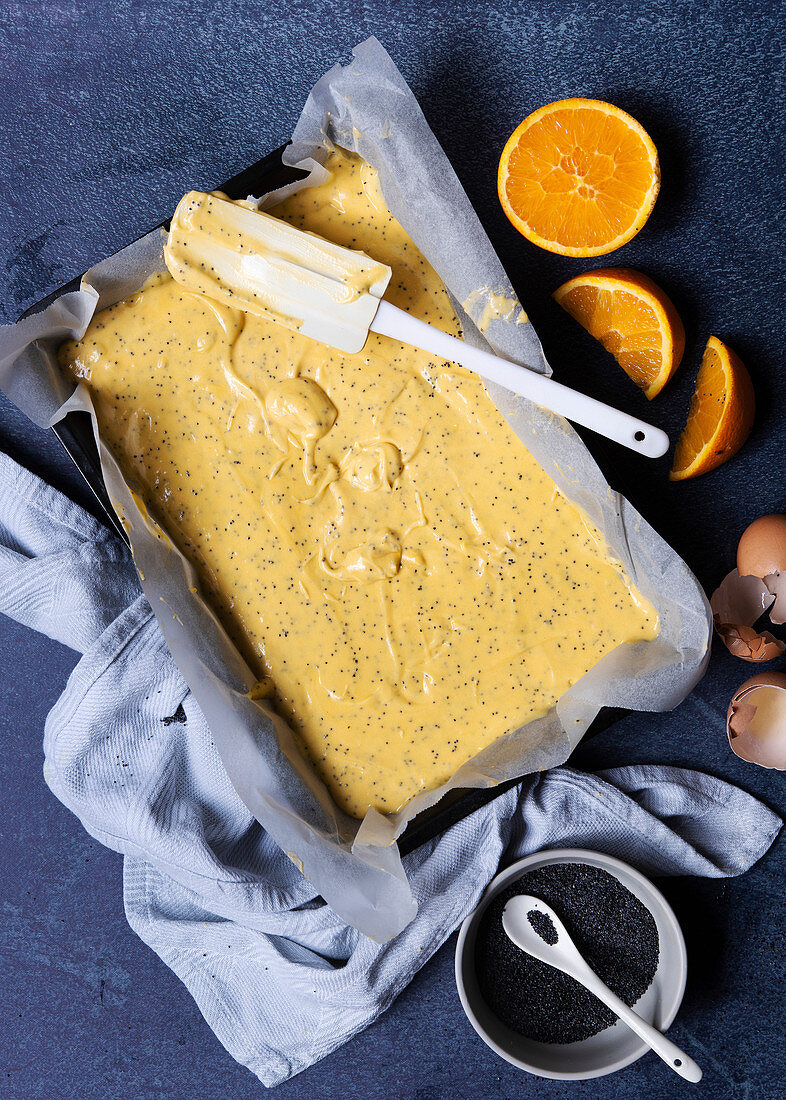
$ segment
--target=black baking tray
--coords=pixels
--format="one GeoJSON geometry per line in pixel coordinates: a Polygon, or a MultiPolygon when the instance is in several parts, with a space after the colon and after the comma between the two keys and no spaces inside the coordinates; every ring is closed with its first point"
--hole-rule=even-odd
{"type": "MultiPolygon", "coordinates": [[[[409,824],[398,843],[402,854],[413,851],[516,785],[521,780],[512,779],[488,788],[453,789],[435,805],[417,815],[409,824]]],[[[113,509],[104,483],[90,417],[85,412],[70,412],[52,429],[99,503],[108,522],[122,539],[128,543],[128,538],[113,509]]],[[[264,194],[302,178],[306,174],[281,163],[285,145],[273,151],[216,187],[233,199],[264,194]]],[[[585,735],[587,737],[609,727],[629,712],[624,709],[603,707],[585,735]]],[[[63,294],[79,289],[82,276],[77,276],[26,310],[23,317],[39,312],[63,294]]],[[[155,228],[169,228],[167,219],[155,228]]]]}

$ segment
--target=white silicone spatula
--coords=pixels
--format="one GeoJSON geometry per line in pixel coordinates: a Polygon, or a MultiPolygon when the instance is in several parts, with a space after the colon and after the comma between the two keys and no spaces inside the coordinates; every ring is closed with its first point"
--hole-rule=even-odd
{"type": "Polygon", "coordinates": [[[265,317],[346,353],[360,352],[371,330],[461,365],[546,408],[646,456],[656,458],[667,451],[670,440],[662,430],[523,367],[476,348],[417,319],[382,299],[392,271],[363,253],[343,248],[262,212],[217,195],[192,191],[183,197],[173,218],[165,250],[166,265],[174,278],[184,286],[245,311],[265,317]]]}
{"type": "Polygon", "coordinates": [[[693,1083],[702,1079],[702,1069],[678,1047],[648,1023],[606,986],[590,967],[579,952],[556,913],[543,901],[533,896],[519,895],[509,900],[503,909],[502,922],[506,934],[521,950],[570,976],[584,986],[608,1007],[629,1027],[650,1046],[653,1051],[680,1076],[693,1083]]]}

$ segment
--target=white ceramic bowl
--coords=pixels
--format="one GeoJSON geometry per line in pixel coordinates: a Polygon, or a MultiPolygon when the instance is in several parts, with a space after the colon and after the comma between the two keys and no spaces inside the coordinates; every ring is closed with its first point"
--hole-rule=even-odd
{"type": "Polygon", "coordinates": [[[488,1046],[509,1063],[541,1077],[565,1080],[591,1079],[615,1072],[640,1058],[650,1048],[620,1021],[589,1039],[569,1044],[546,1044],[523,1037],[509,1028],[492,1013],[481,996],[475,972],[475,942],[479,923],[489,903],[504,889],[526,872],[550,863],[581,863],[600,868],[613,875],[648,908],[656,923],[660,944],[659,964],[651,985],[634,1007],[641,1016],[663,1032],[675,1018],[683,996],[687,973],[687,959],[683,935],[672,910],[661,893],[641,874],[621,861],[601,853],[578,849],[555,849],[540,852],[516,862],[492,880],[478,907],[464,921],[457,941],[455,967],[457,987],[464,1010],[472,1026],[488,1046]]]}

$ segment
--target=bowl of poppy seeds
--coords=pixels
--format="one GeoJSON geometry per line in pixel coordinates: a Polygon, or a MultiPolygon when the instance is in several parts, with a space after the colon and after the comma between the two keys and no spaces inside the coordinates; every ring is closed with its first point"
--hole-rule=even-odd
{"type": "Polygon", "coordinates": [[[487,1045],[507,1061],[539,1076],[558,1079],[588,1079],[614,1072],[642,1056],[650,1048],[592,994],[572,978],[521,951],[504,933],[501,910],[512,897],[525,893],[540,898],[556,911],[584,958],[605,984],[659,1030],[665,1030],[675,1017],[684,993],[687,970],[684,939],[674,914],[662,894],[639,872],[611,856],[579,849],[543,851],[519,861],[494,878],[477,909],[464,921],[456,948],[456,980],[461,1001],[470,1023],[487,1045]]]}

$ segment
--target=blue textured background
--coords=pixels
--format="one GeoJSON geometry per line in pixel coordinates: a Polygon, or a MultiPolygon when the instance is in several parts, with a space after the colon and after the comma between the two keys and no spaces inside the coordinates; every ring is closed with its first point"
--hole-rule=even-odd
{"type": "MultiPolygon", "coordinates": [[[[749,364],[760,403],[753,438],[735,461],[693,484],[669,485],[666,460],[649,464],[592,440],[593,449],[611,478],[685,557],[709,591],[732,564],[738,534],[757,514],[786,509],[784,480],[783,261],[777,226],[783,191],[783,53],[775,2],[491,2],[239,0],[0,0],[0,263],[4,320],[164,218],[187,187],[214,185],[289,137],[309,86],[371,32],[381,39],[408,78],[483,220],[542,338],[557,377],[639,412],[676,434],[684,415],[703,344],[711,331],[727,338],[749,364]],[[650,406],[598,347],[551,302],[549,293],[564,277],[600,263],[564,260],[536,250],[517,235],[502,216],[495,195],[495,164],[506,137],[529,110],[570,94],[610,99],[638,116],[662,153],[663,189],[650,223],[612,262],[642,267],[669,289],[687,324],[685,364],[664,394],[650,406]]],[[[41,775],[43,722],[75,661],[74,653],[0,618],[0,941],[3,964],[0,1029],[0,1096],[54,1100],[259,1097],[263,1088],[220,1048],[180,983],[127,929],[122,913],[120,858],[95,845],[46,789],[41,775]]],[[[672,1034],[706,1067],[703,1096],[741,1100],[784,1096],[784,841],[747,875],[734,881],[667,880],[661,884],[683,923],[691,957],[687,994],[672,1034]]],[[[451,940],[377,1025],[278,1091],[283,1098],[390,1097],[394,1099],[682,1097],[685,1088],[651,1055],[612,1078],[584,1084],[549,1083],[520,1074],[486,1049],[463,1018],[453,984],[451,940]]],[[[726,747],[722,714],[735,687],[754,671],[716,647],[709,674],[689,700],[669,716],[633,716],[580,748],[576,760],[586,768],[649,760],[696,766],[728,778],[784,811],[784,776],[743,764],[726,747]]],[[[86,495],[55,441],[0,400],[0,447],[85,502],[86,495]]]]}

